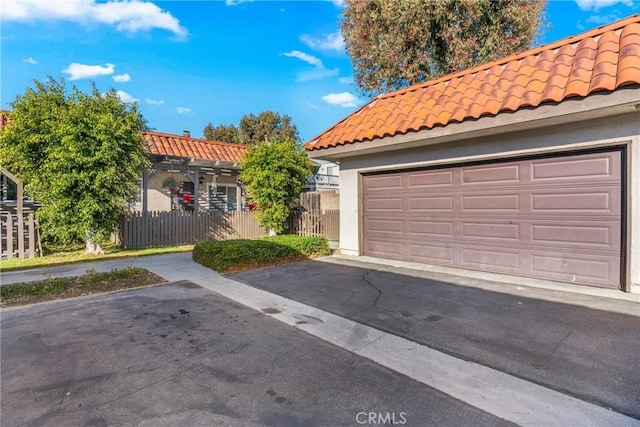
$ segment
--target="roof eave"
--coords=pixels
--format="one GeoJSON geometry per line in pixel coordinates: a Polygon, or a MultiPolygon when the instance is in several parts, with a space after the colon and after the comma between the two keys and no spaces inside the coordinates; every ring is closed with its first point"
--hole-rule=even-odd
{"type": "Polygon", "coordinates": [[[613,92],[599,92],[584,98],[568,99],[558,104],[546,104],[533,108],[520,109],[514,112],[503,112],[493,116],[485,116],[475,120],[469,120],[440,127],[380,138],[369,141],[348,143],[343,145],[307,151],[310,158],[334,161],[343,158],[383,152],[438,144],[517,131],[521,131],[538,128],[635,112],[640,111],[640,85],[635,85],[618,89],[613,92]]]}

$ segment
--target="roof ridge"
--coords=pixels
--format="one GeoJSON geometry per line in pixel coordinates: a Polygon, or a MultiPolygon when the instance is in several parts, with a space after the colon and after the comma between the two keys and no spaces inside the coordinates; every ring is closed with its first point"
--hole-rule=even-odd
{"type": "Polygon", "coordinates": [[[594,37],[603,33],[620,29],[634,22],[640,23],[640,14],[634,14],[612,23],[593,28],[582,33],[560,39],[550,43],[537,46],[522,52],[505,57],[486,63],[477,66],[452,73],[391,92],[379,95],[369,102],[365,106],[378,99],[389,98],[406,93],[451,80],[456,78],[486,70],[498,65],[503,65],[526,57],[535,56],[545,51],[554,50],[562,46],[569,45],[580,42],[585,39],[594,37]]]}
{"type": "Polygon", "coordinates": [[[249,147],[243,144],[233,143],[222,141],[211,140],[202,138],[197,138],[189,136],[189,137],[182,135],[174,134],[163,132],[154,131],[148,130],[150,131],[143,131],[142,134],[155,134],[161,136],[168,136],[181,139],[186,139],[209,144],[224,145],[232,146],[240,148],[247,148],[249,147]]]}
{"type": "Polygon", "coordinates": [[[585,39],[601,35],[607,32],[621,29],[632,23],[640,23],[640,14],[634,14],[619,20],[612,23],[593,28],[582,33],[560,39],[550,43],[537,46],[520,53],[515,54],[470,68],[436,78],[394,91],[378,95],[342,118],[334,124],[307,141],[304,146],[309,148],[313,147],[320,137],[336,128],[341,124],[345,122],[365,109],[371,107],[379,100],[391,98],[439,84],[443,82],[450,81],[456,78],[480,72],[518,60],[528,57],[536,56],[546,51],[550,51],[566,45],[577,43],[585,39]]]}

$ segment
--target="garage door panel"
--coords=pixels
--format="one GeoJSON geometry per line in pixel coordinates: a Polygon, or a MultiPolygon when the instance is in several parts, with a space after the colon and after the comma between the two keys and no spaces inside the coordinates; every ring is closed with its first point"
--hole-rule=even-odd
{"type": "Polygon", "coordinates": [[[453,185],[454,175],[453,171],[443,171],[437,172],[429,171],[423,173],[417,172],[409,175],[408,180],[409,178],[408,184],[410,188],[432,187],[436,186],[439,187],[453,185]]]}
{"type": "Polygon", "coordinates": [[[412,220],[408,220],[409,233],[416,235],[420,235],[421,238],[435,237],[443,237],[454,238],[454,226],[452,221],[432,221],[412,220]]]}
{"type": "Polygon", "coordinates": [[[521,165],[517,164],[513,165],[467,167],[461,170],[463,184],[474,184],[478,183],[489,184],[504,184],[510,182],[519,182],[521,165]]]}
{"type": "Polygon", "coordinates": [[[454,204],[454,198],[451,196],[437,196],[435,197],[410,197],[408,203],[409,207],[412,211],[423,210],[427,210],[431,211],[435,210],[442,211],[449,211],[453,210],[454,204]]]}
{"type": "Polygon", "coordinates": [[[366,202],[366,210],[373,212],[378,211],[395,212],[399,213],[403,212],[403,202],[402,198],[370,198],[366,202]]]}
{"type": "Polygon", "coordinates": [[[509,240],[517,242],[521,239],[520,232],[520,225],[518,224],[480,223],[476,222],[462,222],[462,239],[471,239],[478,238],[496,240],[509,240]]]}
{"type": "Polygon", "coordinates": [[[384,176],[384,181],[375,176],[364,176],[364,253],[372,256],[491,271],[598,286],[618,287],[620,283],[622,212],[621,152],[615,151],[457,167],[440,170],[396,172],[384,176]],[[375,188],[370,191],[370,181],[375,178],[375,188]]]}
{"type": "Polygon", "coordinates": [[[392,175],[388,175],[372,176],[367,179],[366,186],[365,190],[374,192],[377,190],[385,192],[385,193],[392,189],[401,190],[402,188],[402,177],[398,175],[392,175]]]}
{"type": "Polygon", "coordinates": [[[519,270],[521,266],[520,255],[517,253],[507,252],[495,250],[469,249],[462,248],[462,262],[466,267],[483,269],[488,268],[492,269],[494,271],[502,271],[515,272],[519,270]]]}
{"type": "Polygon", "coordinates": [[[562,225],[538,224],[532,224],[532,243],[545,244],[557,244],[569,247],[578,245],[585,248],[593,248],[598,247],[615,251],[619,248],[620,242],[620,229],[616,224],[562,225]]]}
{"type": "Polygon", "coordinates": [[[532,256],[532,270],[537,276],[545,278],[546,277],[556,280],[577,283],[588,283],[605,287],[617,288],[616,282],[620,276],[619,261],[615,256],[608,259],[600,257],[576,256],[568,254],[558,253],[551,254],[547,253],[534,253],[532,256]]]}
{"type": "Polygon", "coordinates": [[[403,221],[402,220],[382,219],[370,219],[367,223],[367,229],[373,233],[377,232],[388,233],[394,233],[400,237],[401,237],[403,221]]]}
{"type": "Polygon", "coordinates": [[[436,264],[453,265],[454,255],[454,249],[451,247],[437,245],[421,244],[410,244],[407,258],[408,261],[427,262],[436,264]]]}
{"type": "Polygon", "coordinates": [[[520,207],[520,196],[516,194],[496,195],[498,194],[489,194],[484,196],[472,195],[462,195],[462,212],[469,211],[485,210],[519,211],[520,207]]]}
{"type": "Polygon", "coordinates": [[[397,242],[373,241],[367,243],[367,252],[369,255],[376,256],[393,259],[402,259],[402,244],[397,242]]]}
{"type": "Polygon", "coordinates": [[[565,212],[570,215],[578,215],[582,214],[591,215],[595,214],[616,215],[620,215],[621,211],[621,196],[619,187],[612,188],[593,188],[586,190],[563,191],[558,189],[534,191],[530,192],[532,212],[540,214],[558,212],[565,212]]]}
{"type": "Polygon", "coordinates": [[[554,180],[561,181],[570,181],[574,182],[584,180],[595,180],[601,182],[604,180],[617,180],[620,176],[620,152],[591,154],[578,157],[572,157],[553,159],[544,159],[532,161],[531,176],[531,182],[542,181],[549,182],[554,180]]]}

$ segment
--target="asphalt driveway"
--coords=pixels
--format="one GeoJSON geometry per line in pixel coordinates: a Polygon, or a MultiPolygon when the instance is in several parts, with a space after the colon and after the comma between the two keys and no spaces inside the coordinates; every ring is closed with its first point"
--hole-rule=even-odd
{"type": "Polygon", "coordinates": [[[231,425],[318,426],[360,425],[365,420],[407,421],[403,425],[505,425],[509,423],[400,374],[236,303],[190,282],[179,282],[155,287],[2,310],[1,357],[1,423],[7,426],[60,426],[165,425],[170,426],[231,425]]]}
{"type": "Polygon", "coordinates": [[[357,261],[311,261],[231,274],[227,277],[414,341],[465,360],[470,360],[564,393],[640,419],[640,305],[635,302],[557,291],[531,288],[400,268],[380,266],[357,261]]]}

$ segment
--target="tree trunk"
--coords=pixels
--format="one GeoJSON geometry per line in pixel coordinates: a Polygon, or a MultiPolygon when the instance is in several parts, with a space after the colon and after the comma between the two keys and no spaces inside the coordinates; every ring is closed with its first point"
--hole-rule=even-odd
{"type": "Polygon", "coordinates": [[[91,233],[87,232],[86,233],[86,248],[85,253],[89,255],[103,255],[104,251],[100,244],[95,244],[92,239],[91,233]]]}

